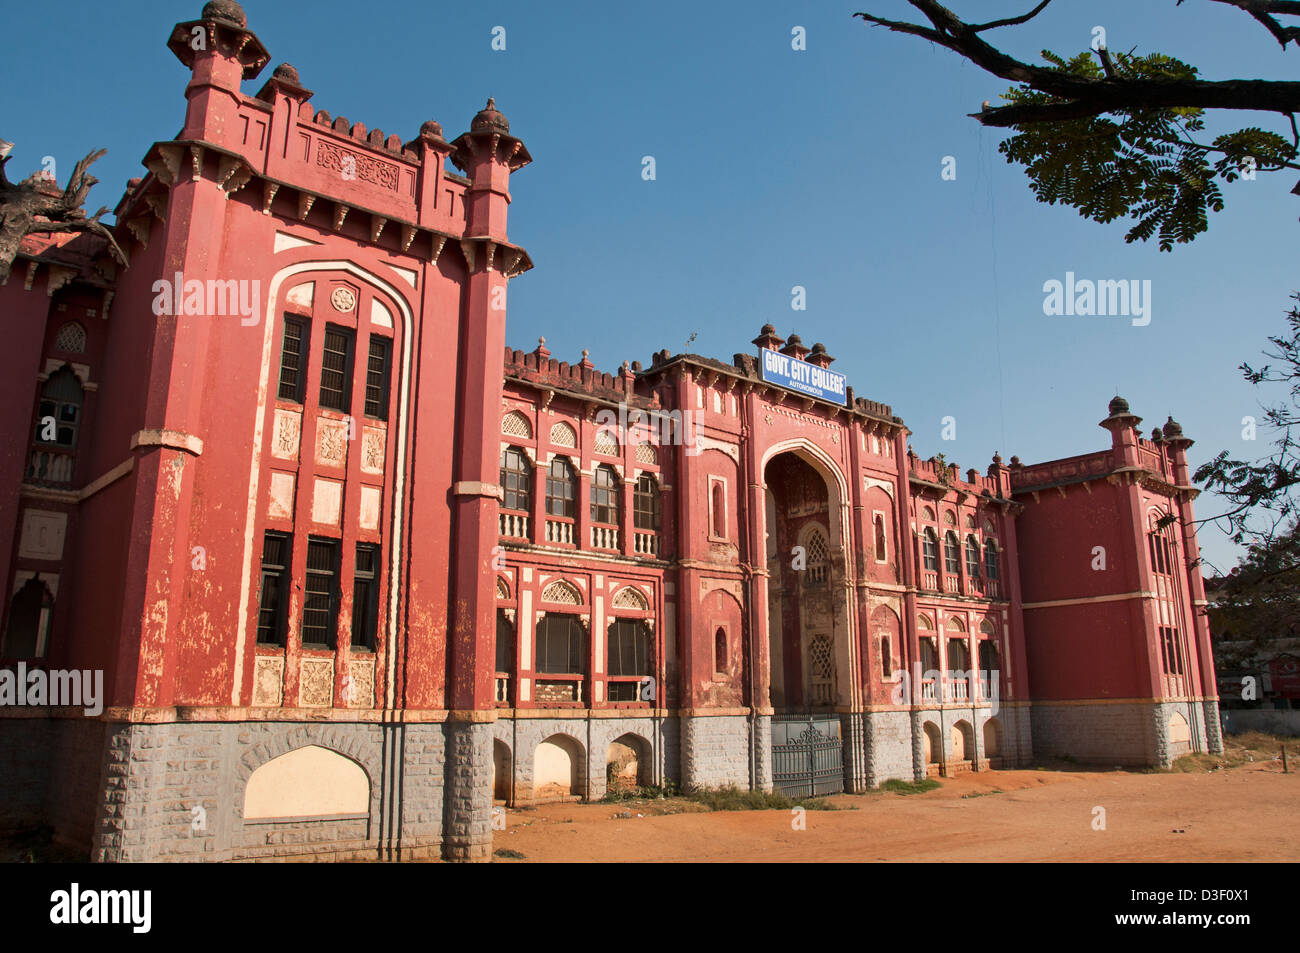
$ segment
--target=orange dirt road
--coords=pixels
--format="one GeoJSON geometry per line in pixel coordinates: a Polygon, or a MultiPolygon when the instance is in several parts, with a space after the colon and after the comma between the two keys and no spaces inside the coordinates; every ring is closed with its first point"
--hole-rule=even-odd
{"type": "Polygon", "coordinates": [[[805,812],[806,830],[793,830],[791,811],[702,812],[698,805],[679,800],[589,804],[560,803],[507,812],[506,830],[495,832],[493,848],[521,852],[524,858],[504,862],[597,862],[1067,861],[1300,861],[1300,773],[1282,774],[1279,763],[1265,762],[1208,773],[1151,773],[1027,770],[989,772],[943,781],[941,789],[907,796],[883,793],[835,796],[831,802],[849,810],[805,812]],[[1105,830],[1093,830],[1095,807],[1105,808],[1105,830]],[[630,810],[631,818],[614,816],[630,810]]]}

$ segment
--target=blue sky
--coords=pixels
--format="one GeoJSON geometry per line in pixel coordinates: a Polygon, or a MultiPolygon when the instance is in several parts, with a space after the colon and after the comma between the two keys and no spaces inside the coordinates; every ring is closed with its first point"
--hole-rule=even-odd
{"type": "MultiPolygon", "coordinates": [[[[1194,440],[1193,465],[1221,450],[1257,457],[1269,438],[1243,442],[1241,418],[1259,414],[1260,393],[1242,380],[1236,365],[1257,360],[1268,334],[1281,332],[1289,293],[1297,287],[1295,173],[1274,174],[1224,187],[1228,206],[1194,244],[1168,252],[1123,242],[1124,222],[1103,226],[1034,201],[1023,173],[996,153],[1002,135],[966,117],[1008,87],[945,50],[852,20],[855,9],[911,19],[904,0],[745,4],[473,3],[249,0],[248,21],[277,62],[295,64],[317,107],[410,138],[432,117],[454,138],[491,94],[536,158],[512,182],[511,237],[528,248],[537,268],[511,285],[507,339],[526,350],[543,334],[556,357],[576,361],[584,347],[605,371],[665,347],[731,359],[766,322],[826,346],[859,395],[890,403],[912,430],[915,451],[984,469],[994,451],[1030,462],[1100,449],[1109,437],[1095,425],[1118,388],[1150,429],[1172,413],[1194,440]],[[1126,317],[1045,317],[1042,284],[1069,271],[1081,278],[1151,280],[1152,321],[1134,328],[1126,317]],[[791,287],[807,288],[807,311],[791,310],[791,287]],[[945,416],[957,418],[957,440],[940,439],[945,416]],[[657,179],[642,180],[642,156],[655,157],[657,179]],[[806,28],[807,50],[790,48],[795,25],[806,28]],[[494,26],[506,28],[506,51],[490,48],[494,26]],[[944,156],[956,158],[956,180],[940,179],[944,156]]],[[[151,142],[175,136],[183,117],[186,72],[164,46],[171,24],[198,16],[201,2],[48,3],[7,4],[2,59],[4,138],[17,142],[9,176],[17,179],[54,155],[61,180],[85,151],[107,146],[89,206],[113,205],[151,142]],[[75,49],[84,59],[64,66],[58,49],[75,49]]],[[[1088,47],[1094,26],[1104,26],[1110,49],[1167,52],[1199,66],[1205,78],[1292,78],[1300,51],[1285,52],[1246,15],[1210,1],[1059,0],[1032,24],[988,35],[1023,59],[1046,47],[1067,55],[1088,47]]],[[[1022,13],[1033,3],[954,0],[952,7],[974,20],[1022,13]]],[[[1228,569],[1234,552],[1222,535],[1206,527],[1201,538],[1208,559],[1228,569]]],[[[1238,124],[1283,130],[1273,116],[1241,113],[1238,124]]],[[[1197,514],[1217,512],[1216,500],[1202,496],[1197,514]]]]}

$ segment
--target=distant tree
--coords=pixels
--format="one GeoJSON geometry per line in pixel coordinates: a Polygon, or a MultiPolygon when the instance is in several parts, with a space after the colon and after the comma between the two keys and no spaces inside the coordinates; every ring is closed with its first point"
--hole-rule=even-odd
{"type": "Polygon", "coordinates": [[[126,263],[125,257],[110,231],[98,220],[109,211],[105,206],[89,218],[82,207],[91,189],[99,181],[87,173],[87,168],[107,151],[100,148],[77,163],[65,189],[61,193],[46,180],[34,177],[17,184],[11,183],[4,172],[10,156],[0,157],[0,281],[7,280],[23,238],[33,233],[80,232],[97,234],[106,239],[112,252],[122,264],[126,263]]]}
{"type": "Polygon", "coordinates": [[[1216,662],[1227,667],[1249,663],[1253,658],[1278,654],[1280,641],[1300,637],[1300,527],[1300,522],[1292,522],[1290,526],[1267,544],[1252,544],[1237,567],[1227,576],[1207,582],[1210,628],[1215,640],[1216,662]]]}
{"type": "MultiPolygon", "coordinates": [[[[907,0],[928,19],[928,24],[892,20],[867,13],[853,14],[868,23],[929,40],[955,52],[991,74],[1018,83],[1002,96],[1008,105],[989,106],[971,115],[985,126],[1014,129],[1017,133],[998,147],[1009,163],[1023,164],[1038,201],[1074,206],[1082,216],[1104,223],[1126,216],[1137,220],[1124,237],[1129,242],[1157,237],[1161,251],[1192,240],[1208,228],[1208,211],[1221,211],[1225,204],[1217,180],[1232,182],[1243,174],[1299,169],[1300,134],[1293,114],[1300,109],[1300,82],[1249,80],[1199,80],[1197,68],[1165,54],[1112,53],[1103,46],[1067,58],[1044,49],[1045,65],[1030,65],[1007,54],[982,39],[987,31],[1024,24],[1042,12],[1052,0],[1042,0],[1026,14],[977,24],[967,23],[936,0],[907,0]],[[1251,125],[1199,143],[1206,110],[1250,110],[1276,113],[1288,117],[1291,138],[1251,125]]],[[[1300,27],[1280,23],[1277,18],[1300,16],[1300,0],[1203,0],[1235,7],[1259,22],[1285,50],[1289,42],[1300,46],[1300,27]]]]}
{"type": "Polygon", "coordinates": [[[1296,542],[1296,521],[1300,516],[1300,446],[1297,442],[1300,425],[1300,292],[1291,296],[1298,303],[1286,313],[1287,332],[1267,338],[1272,349],[1263,353],[1268,362],[1256,367],[1244,362],[1240,367],[1246,380],[1256,385],[1280,384],[1286,396],[1263,408],[1263,429],[1276,434],[1269,453],[1255,461],[1234,459],[1224,450],[1197,469],[1193,479],[1227,500],[1231,508],[1211,519],[1222,523],[1236,543],[1249,543],[1259,556],[1247,567],[1253,571],[1300,576],[1300,555],[1296,542]]]}

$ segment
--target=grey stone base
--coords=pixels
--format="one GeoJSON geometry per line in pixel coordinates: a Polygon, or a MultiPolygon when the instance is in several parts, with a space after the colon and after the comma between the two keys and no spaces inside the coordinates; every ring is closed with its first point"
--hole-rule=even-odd
{"type": "Polygon", "coordinates": [[[493,796],[511,806],[530,804],[538,799],[534,787],[535,755],[540,744],[549,740],[566,748],[575,762],[576,770],[570,796],[587,800],[597,800],[605,795],[607,788],[606,766],[609,747],[615,740],[626,744],[638,752],[638,783],[642,785],[663,785],[666,780],[679,780],[678,722],[676,718],[634,717],[611,718],[583,716],[574,718],[528,718],[500,719],[491,726],[492,757],[498,773],[493,796]],[[505,771],[509,779],[501,779],[500,771],[505,771]]]}
{"type": "Polygon", "coordinates": [[[915,779],[912,717],[909,711],[879,711],[865,713],[859,717],[863,719],[864,750],[864,786],[875,787],[888,780],[895,779],[909,781],[915,779]]]}
{"type": "MultiPolygon", "coordinates": [[[[682,785],[686,790],[732,786],[745,789],[751,788],[750,741],[750,720],[745,716],[701,716],[681,717],[681,747],[682,785]]],[[[767,726],[766,743],[770,751],[770,721],[767,726]]],[[[756,740],[759,731],[755,725],[756,740]]]]}
{"type": "MultiPolygon", "coordinates": [[[[936,764],[948,773],[969,762],[969,770],[1008,769],[1024,766],[1031,760],[1036,737],[1031,731],[1028,707],[1001,705],[995,714],[992,708],[983,706],[919,709],[911,712],[911,723],[914,732],[910,749],[913,758],[909,776],[919,779],[924,778],[936,764]],[[933,748],[933,761],[925,762],[925,733],[927,724],[934,726],[940,743],[933,748]],[[954,741],[954,730],[963,722],[968,729],[962,757],[957,756],[954,741]],[[996,751],[991,750],[993,736],[997,739],[996,751]]],[[[896,765],[892,773],[881,778],[905,777],[896,765]]]]}
{"type": "Polygon", "coordinates": [[[1183,754],[1210,750],[1209,738],[1216,738],[1217,750],[1222,750],[1221,738],[1217,737],[1217,702],[1212,720],[1207,718],[1205,703],[1139,701],[1109,704],[1070,704],[1034,703],[1031,709],[1035,752],[1040,755],[1073,758],[1082,762],[1123,766],[1167,766],[1183,754]],[[1169,722],[1176,713],[1189,725],[1190,742],[1181,748],[1171,742],[1169,722]]]}

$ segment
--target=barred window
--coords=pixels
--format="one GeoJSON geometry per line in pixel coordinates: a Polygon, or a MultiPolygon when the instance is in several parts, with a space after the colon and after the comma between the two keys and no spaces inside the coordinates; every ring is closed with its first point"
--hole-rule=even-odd
{"type": "Polygon", "coordinates": [[[595,471],[592,483],[591,510],[591,518],[594,523],[619,525],[620,519],[619,480],[616,473],[608,466],[600,466],[595,471]]]}
{"type": "Polygon", "coordinates": [[[69,448],[76,446],[80,420],[80,412],[83,400],[83,388],[74,371],[66,365],[49,377],[42,387],[34,440],[39,444],[69,448]]]}
{"type": "Polygon", "coordinates": [[[495,642],[495,669],[497,673],[509,674],[513,671],[515,652],[514,648],[515,632],[514,626],[503,609],[498,609],[497,614],[495,642]]]}
{"type": "Polygon", "coordinates": [[[308,541],[305,593],[301,631],[301,640],[304,646],[334,648],[337,620],[337,589],[339,554],[339,540],[312,537],[308,541]]]}
{"type": "Polygon", "coordinates": [[[369,342],[364,413],[368,416],[386,421],[388,416],[391,342],[382,336],[371,335],[369,342]]]}
{"type": "Polygon", "coordinates": [[[566,458],[557,457],[552,462],[546,481],[546,506],[548,515],[572,518],[576,515],[575,477],[573,467],[566,458]]]}
{"type": "Polygon", "coordinates": [[[998,554],[996,543],[992,540],[987,540],[984,547],[985,569],[985,575],[990,580],[998,580],[998,554]]]}
{"type": "Polygon", "coordinates": [[[330,324],[326,329],[322,361],[319,406],[346,413],[350,411],[351,393],[351,376],[354,335],[350,329],[330,324]]]}
{"type": "Polygon", "coordinates": [[[956,533],[949,531],[945,533],[944,552],[945,572],[949,574],[957,574],[960,569],[960,549],[956,533]]]}
{"type": "Polygon", "coordinates": [[[547,614],[537,627],[536,642],[536,672],[542,674],[586,674],[586,635],[576,616],[564,614],[547,614]]]}
{"type": "Polygon", "coordinates": [[[980,575],[980,549],[978,543],[973,535],[968,535],[966,542],[966,569],[968,577],[975,578],[980,575]]]}
{"type": "Polygon", "coordinates": [[[281,362],[278,391],[278,399],[302,403],[306,376],[305,347],[309,338],[307,321],[296,318],[285,317],[283,326],[281,362]]]}
{"type": "Polygon", "coordinates": [[[509,510],[531,512],[531,490],[532,468],[523,452],[516,447],[508,447],[502,453],[500,472],[500,482],[503,489],[503,497],[502,508],[509,510]]]}
{"type": "Polygon", "coordinates": [[[652,636],[647,626],[640,620],[617,619],[608,628],[608,675],[613,676],[644,676],[652,674],[652,636]]]}
{"type": "Polygon", "coordinates": [[[352,647],[371,651],[375,650],[379,603],[379,571],[380,549],[376,544],[358,543],[356,547],[356,557],[353,590],[352,623],[352,647]]]}
{"type": "Polygon", "coordinates": [[[655,478],[648,474],[642,474],[637,481],[634,493],[634,527],[639,530],[659,533],[661,512],[659,487],[655,478]]]}
{"type": "Polygon", "coordinates": [[[264,544],[262,557],[257,638],[258,644],[284,645],[286,610],[288,600],[288,576],[291,553],[291,535],[275,532],[267,532],[264,537],[264,544]]]}
{"type": "Polygon", "coordinates": [[[938,558],[937,551],[938,547],[937,538],[932,528],[926,527],[922,536],[922,550],[924,570],[935,571],[938,567],[938,558]]]}

